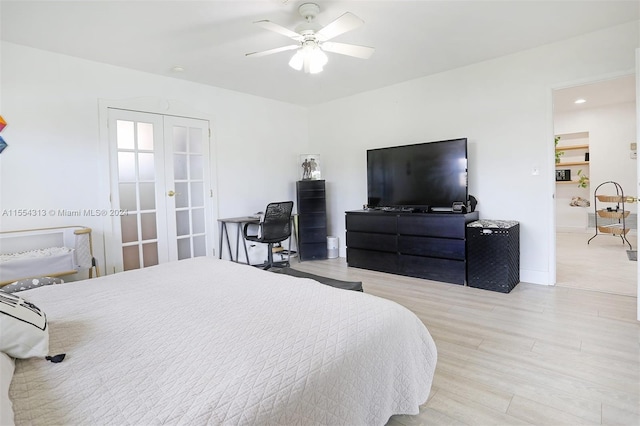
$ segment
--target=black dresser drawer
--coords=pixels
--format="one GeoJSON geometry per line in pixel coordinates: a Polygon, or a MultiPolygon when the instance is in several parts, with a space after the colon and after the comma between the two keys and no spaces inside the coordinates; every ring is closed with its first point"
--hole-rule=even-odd
{"type": "Polygon", "coordinates": [[[398,250],[397,236],[394,234],[381,234],[369,233],[353,232],[349,231],[346,235],[347,236],[346,243],[347,247],[373,250],[396,253],[398,250]]]}
{"type": "Polygon", "coordinates": [[[406,255],[399,255],[399,267],[402,272],[402,274],[415,277],[464,285],[466,276],[466,265],[465,261],[416,256],[406,255]]]}
{"type": "Polygon", "coordinates": [[[346,217],[346,229],[349,231],[366,232],[392,234],[397,234],[397,217],[393,214],[348,214],[346,217]]]}
{"type": "Polygon", "coordinates": [[[455,238],[465,239],[465,219],[464,215],[453,214],[447,215],[442,215],[430,214],[428,215],[414,215],[416,216],[407,215],[398,217],[398,234],[415,235],[436,237],[455,238]]]}
{"type": "Polygon", "coordinates": [[[394,253],[388,253],[350,248],[348,246],[347,251],[347,262],[350,267],[355,267],[372,270],[383,272],[398,273],[398,256],[394,253]]]}
{"type": "Polygon", "coordinates": [[[465,240],[428,237],[400,235],[398,238],[398,251],[402,254],[406,254],[433,257],[458,260],[465,260],[465,240]]]}

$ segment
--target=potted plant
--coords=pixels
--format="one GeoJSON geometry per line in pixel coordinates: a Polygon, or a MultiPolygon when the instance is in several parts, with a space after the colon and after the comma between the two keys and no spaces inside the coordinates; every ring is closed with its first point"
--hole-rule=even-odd
{"type": "Polygon", "coordinates": [[[578,181],[578,187],[583,188],[587,188],[587,187],[589,183],[589,177],[586,175],[582,173],[582,169],[578,170],[577,174],[579,178],[578,181]]]}
{"type": "MultiPolygon", "coordinates": [[[[555,163],[558,164],[560,163],[560,159],[563,154],[564,156],[564,151],[559,151],[556,148],[555,154],[555,163]]],[[[555,136],[554,140],[555,146],[557,148],[558,143],[561,137],[559,136],[555,136]]]]}

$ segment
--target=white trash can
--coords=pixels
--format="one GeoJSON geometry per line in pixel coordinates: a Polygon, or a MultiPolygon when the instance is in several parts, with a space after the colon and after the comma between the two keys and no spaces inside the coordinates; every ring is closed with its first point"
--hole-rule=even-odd
{"type": "Polygon", "coordinates": [[[334,258],[338,258],[339,254],[339,246],[338,237],[331,236],[327,236],[327,257],[331,259],[334,258]]]}

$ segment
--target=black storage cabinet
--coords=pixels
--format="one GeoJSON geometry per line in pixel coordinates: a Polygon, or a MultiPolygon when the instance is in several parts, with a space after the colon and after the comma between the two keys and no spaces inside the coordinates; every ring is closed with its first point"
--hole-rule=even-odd
{"type": "Polygon", "coordinates": [[[296,182],[298,219],[298,248],[300,261],[323,259],[327,259],[327,226],[326,205],[325,180],[303,180],[296,182]]]}
{"type": "Polygon", "coordinates": [[[520,261],[519,240],[519,223],[515,221],[495,220],[478,220],[467,224],[466,230],[467,254],[467,286],[505,293],[509,293],[520,281],[519,272],[520,261]]]}

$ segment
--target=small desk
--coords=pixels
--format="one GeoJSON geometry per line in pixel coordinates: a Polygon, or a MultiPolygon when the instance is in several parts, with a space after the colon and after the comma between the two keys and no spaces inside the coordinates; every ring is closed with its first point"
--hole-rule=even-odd
{"type": "MultiPolygon", "coordinates": [[[[259,224],[261,220],[255,216],[245,216],[243,217],[239,217],[218,219],[221,225],[219,243],[219,259],[222,259],[223,241],[225,241],[230,255],[231,261],[238,262],[239,260],[239,252],[240,238],[243,226],[248,223],[259,224]],[[236,246],[235,261],[231,249],[229,235],[227,227],[227,223],[236,224],[236,246]]],[[[296,248],[298,243],[297,234],[297,215],[291,215],[292,227],[292,235],[296,242],[296,248]]],[[[248,251],[243,236],[242,240],[242,244],[244,248],[246,263],[250,264],[248,256],[248,251]]],[[[289,257],[291,253],[291,245],[289,242],[289,257]]]]}
{"type": "MultiPolygon", "coordinates": [[[[245,216],[243,217],[239,217],[219,219],[218,220],[221,224],[219,246],[219,258],[222,259],[223,239],[226,240],[227,246],[231,260],[232,261],[239,262],[239,253],[240,237],[244,224],[249,223],[253,223],[258,224],[260,221],[258,217],[245,216]],[[227,223],[236,224],[236,248],[235,261],[231,249],[227,227],[227,223]]],[[[248,264],[250,264],[247,248],[243,237],[243,244],[246,262],[248,264]]]]}

